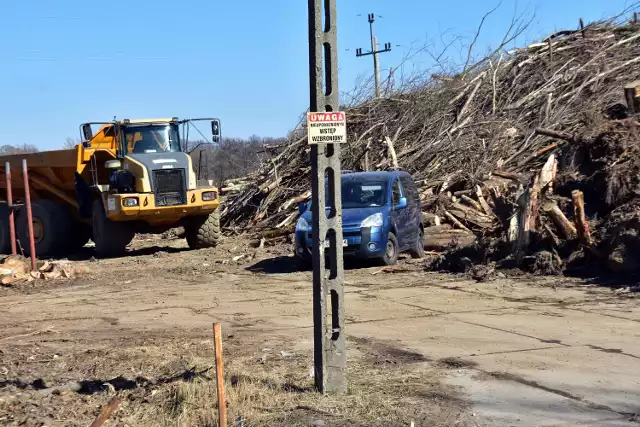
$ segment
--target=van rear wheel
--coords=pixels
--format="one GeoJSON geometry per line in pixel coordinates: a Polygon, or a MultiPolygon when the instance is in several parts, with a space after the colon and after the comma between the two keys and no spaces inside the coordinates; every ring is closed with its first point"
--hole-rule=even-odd
{"type": "Polygon", "coordinates": [[[425,256],[424,243],[424,230],[420,227],[419,232],[417,237],[417,241],[413,248],[411,249],[410,254],[412,258],[416,259],[420,259],[424,257],[425,256]]]}

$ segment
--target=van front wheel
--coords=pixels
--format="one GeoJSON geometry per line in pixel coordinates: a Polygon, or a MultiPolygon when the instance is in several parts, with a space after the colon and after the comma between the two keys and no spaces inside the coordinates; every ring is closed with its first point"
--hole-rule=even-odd
{"type": "Polygon", "coordinates": [[[384,265],[390,266],[396,264],[399,256],[399,249],[397,239],[395,235],[391,232],[389,232],[388,239],[385,250],[385,253],[381,260],[384,265]]]}

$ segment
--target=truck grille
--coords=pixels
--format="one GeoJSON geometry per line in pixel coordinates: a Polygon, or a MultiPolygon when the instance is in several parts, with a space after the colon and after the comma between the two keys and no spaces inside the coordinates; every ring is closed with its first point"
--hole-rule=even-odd
{"type": "Polygon", "coordinates": [[[184,169],[170,169],[166,170],[153,170],[153,184],[155,196],[156,206],[170,206],[186,204],[186,196],[185,173],[184,169]]]}

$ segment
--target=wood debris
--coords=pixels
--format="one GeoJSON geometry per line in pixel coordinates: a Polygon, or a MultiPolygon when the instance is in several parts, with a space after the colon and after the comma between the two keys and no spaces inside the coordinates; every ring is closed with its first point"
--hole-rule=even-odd
{"type": "Polygon", "coordinates": [[[0,284],[7,286],[12,286],[20,283],[31,282],[35,280],[69,279],[88,272],[86,268],[69,262],[61,261],[43,261],[35,271],[30,271],[30,261],[22,256],[6,256],[0,263],[0,284]]]}
{"type": "MultiPolygon", "coordinates": [[[[577,31],[558,32],[544,42],[509,52],[498,51],[457,75],[430,80],[428,76],[414,84],[395,87],[379,99],[357,98],[347,110],[349,142],[341,147],[342,167],[353,171],[403,169],[411,172],[418,186],[425,219],[427,249],[446,251],[481,246],[478,256],[469,258],[473,263],[515,256],[520,265],[538,251],[550,251],[554,265],[565,265],[553,251],[567,254],[588,247],[600,251],[605,259],[615,252],[616,263],[627,264],[629,257],[639,257],[637,237],[629,238],[627,230],[636,224],[640,193],[640,125],[626,105],[625,96],[633,98],[630,83],[640,75],[640,25],[619,20],[590,23],[588,34],[577,31]]],[[[251,233],[259,245],[286,240],[294,232],[298,205],[310,198],[310,162],[306,136],[294,131],[297,137],[269,152],[273,155],[255,174],[227,182],[222,191],[228,191],[222,210],[223,228],[229,233],[251,233]]]]}
{"type": "Polygon", "coordinates": [[[396,266],[390,266],[384,267],[371,273],[373,275],[377,275],[381,273],[397,273],[404,272],[408,271],[408,269],[404,267],[395,265],[396,266]]]}

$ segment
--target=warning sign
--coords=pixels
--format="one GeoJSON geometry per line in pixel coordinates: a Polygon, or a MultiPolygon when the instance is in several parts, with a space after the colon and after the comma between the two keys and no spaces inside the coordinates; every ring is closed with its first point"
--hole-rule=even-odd
{"type": "Polygon", "coordinates": [[[347,134],[346,129],[346,117],[344,112],[311,112],[307,114],[308,144],[334,143],[335,144],[345,143],[347,134]]]}

